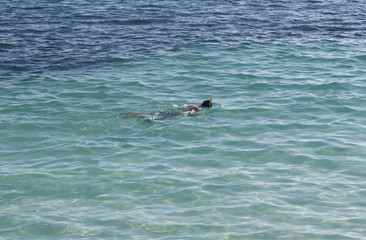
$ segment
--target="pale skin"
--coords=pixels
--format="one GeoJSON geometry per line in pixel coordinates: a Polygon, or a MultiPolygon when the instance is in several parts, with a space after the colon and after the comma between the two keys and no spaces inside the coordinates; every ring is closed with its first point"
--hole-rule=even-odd
{"type": "Polygon", "coordinates": [[[197,105],[191,104],[193,105],[189,105],[185,107],[182,107],[181,110],[186,111],[198,111],[202,109],[203,108],[197,105]]]}
{"type": "Polygon", "coordinates": [[[204,108],[207,108],[212,106],[211,102],[212,98],[210,100],[206,100],[200,105],[196,105],[194,104],[186,106],[181,108],[182,111],[197,111],[195,112],[199,111],[204,108]]]}

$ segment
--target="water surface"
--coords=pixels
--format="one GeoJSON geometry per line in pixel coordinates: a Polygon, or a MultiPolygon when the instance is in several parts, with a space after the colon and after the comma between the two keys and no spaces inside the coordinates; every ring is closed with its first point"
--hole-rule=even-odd
{"type": "Polygon", "coordinates": [[[363,1],[176,1],[105,1],[101,2],[75,1],[0,1],[1,9],[0,26],[0,238],[9,239],[317,239],[366,239],[365,173],[366,145],[366,83],[364,66],[366,62],[366,6],[363,1]],[[119,113],[132,112],[148,114],[174,110],[185,104],[198,104],[212,96],[214,107],[191,115],[160,119],[125,118],[119,113]]]}

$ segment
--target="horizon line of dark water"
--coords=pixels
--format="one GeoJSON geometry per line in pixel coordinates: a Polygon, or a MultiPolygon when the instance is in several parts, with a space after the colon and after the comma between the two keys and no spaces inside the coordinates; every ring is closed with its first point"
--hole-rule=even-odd
{"type": "Polygon", "coordinates": [[[141,58],[183,50],[202,45],[212,46],[212,52],[217,47],[257,48],[264,44],[278,44],[320,42],[329,41],[341,44],[364,44],[366,36],[366,5],[361,1],[350,0],[330,1],[309,1],[305,0],[283,1],[182,1],[122,1],[112,0],[100,2],[78,1],[9,1],[1,0],[0,33],[0,76],[47,73],[48,71],[87,68],[112,64],[122,64],[141,58]]]}

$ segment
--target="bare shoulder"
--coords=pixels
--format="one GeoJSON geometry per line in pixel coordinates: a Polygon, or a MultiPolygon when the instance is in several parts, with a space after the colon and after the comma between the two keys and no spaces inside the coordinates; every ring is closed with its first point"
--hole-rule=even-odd
{"type": "Polygon", "coordinates": [[[200,109],[201,108],[197,105],[189,105],[187,106],[182,108],[183,111],[199,111],[200,109]]]}

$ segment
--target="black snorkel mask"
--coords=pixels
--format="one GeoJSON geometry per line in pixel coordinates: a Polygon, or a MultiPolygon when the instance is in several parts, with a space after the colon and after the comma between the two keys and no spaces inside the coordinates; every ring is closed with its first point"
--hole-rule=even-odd
{"type": "Polygon", "coordinates": [[[212,98],[209,99],[211,100],[205,100],[200,106],[200,107],[207,108],[211,108],[212,106],[212,98]]]}

